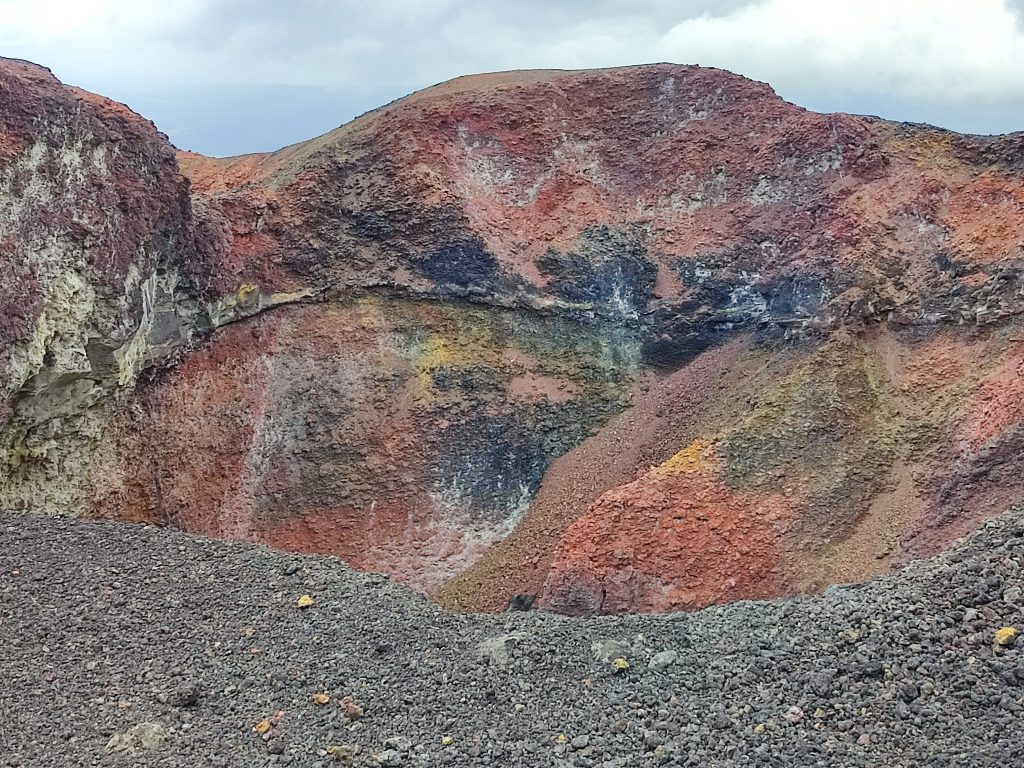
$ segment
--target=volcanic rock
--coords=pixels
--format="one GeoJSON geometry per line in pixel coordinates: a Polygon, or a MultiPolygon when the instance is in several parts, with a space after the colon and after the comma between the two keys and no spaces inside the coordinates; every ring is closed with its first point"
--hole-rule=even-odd
{"type": "Polygon", "coordinates": [[[174,151],[154,127],[120,104],[62,85],[44,68],[5,58],[0,69],[0,278],[8,287],[0,302],[0,507],[172,525],[192,532],[338,556],[359,568],[387,573],[458,609],[504,610],[513,595],[539,595],[539,606],[571,613],[685,610],[732,600],[808,592],[877,575],[939,550],[1024,496],[1024,328],[1024,134],[981,137],[845,114],[820,115],[781,100],[769,87],[717,69],[663,65],[580,72],[518,72],[460,78],[384,106],[324,136],[272,153],[220,159],[174,151]]]}
{"type": "Polygon", "coordinates": [[[826,597],[737,602],[684,614],[569,618],[540,611],[468,615],[449,613],[400,585],[349,569],[331,557],[302,557],[304,576],[317,585],[318,610],[296,611],[287,566],[296,556],[259,546],[186,535],[171,528],[0,513],[0,700],[5,708],[4,761],[34,768],[117,765],[174,767],[269,765],[268,744],[284,751],[277,758],[291,765],[372,764],[372,757],[393,749],[404,765],[563,766],[567,761],[627,765],[730,763],[776,766],[936,765],[995,766],[1010,764],[1024,751],[1024,731],[1018,728],[1024,690],[1017,682],[1024,655],[1019,644],[994,652],[991,633],[1002,626],[1021,626],[1022,614],[994,594],[969,622],[961,598],[982,578],[1022,587],[1024,510],[1017,506],[984,525],[950,551],[862,585],[851,600],[826,597]],[[594,639],[641,637],[649,648],[680,648],[677,661],[659,673],[635,663],[626,674],[614,674],[589,651],[594,639]],[[515,633],[530,637],[520,648],[531,662],[503,667],[482,666],[472,651],[484,639],[515,633]],[[174,687],[187,669],[190,682],[211,693],[246,680],[244,695],[203,696],[193,709],[171,709],[152,695],[174,687]],[[160,723],[168,737],[158,750],[108,754],[109,738],[145,723],[160,723]],[[367,717],[349,724],[335,708],[311,701],[311,690],[355,691],[367,717]],[[883,674],[858,677],[859,664],[877,664],[883,674]],[[908,704],[900,693],[912,683],[921,695],[908,704]],[[251,730],[267,717],[268,742],[251,730]],[[824,695],[819,673],[836,674],[824,695]],[[795,726],[786,721],[791,708],[804,714],[795,726]],[[395,650],[381,657],[372,650],[386,642],[395,650]]]}

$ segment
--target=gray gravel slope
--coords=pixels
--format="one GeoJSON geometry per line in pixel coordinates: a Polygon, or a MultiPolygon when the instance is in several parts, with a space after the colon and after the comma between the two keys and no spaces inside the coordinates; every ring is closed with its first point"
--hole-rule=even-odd
{"type": "Polygon", "coordinates": [[[1024,757],[1024,637],[1006,647],[994,644],[994,632],[1007,625],[1024,632],[1024,512],[1015,508],[945,555],[860,587],[833,588],[825,597],[729,605],[686,615],[573,619],[539,613],[452,616],[381,577],[357,573],[330,558],[296,556],[250,545],[212,541],[152,527],[0,515],[0,764],[38,768],[62,766],[458,766],[969,766],[1015,765],[1024,757]],[[308,609],[295,605],[303,593],[316,600],[308,609]],[[614,658],[626,658],[630,669],[616,672],[614,658]]]}

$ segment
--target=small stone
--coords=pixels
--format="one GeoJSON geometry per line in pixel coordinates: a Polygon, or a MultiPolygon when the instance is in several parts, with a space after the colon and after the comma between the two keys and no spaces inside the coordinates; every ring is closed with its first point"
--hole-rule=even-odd
{"type": "Polygon", "coordinates": [[[834,672],[828,671],[823,671],[812,674],[808,680],[808,684],[811,690],[820,697],[827,697],[831,692],[835,676],[834,672]]]}
{"type": "Polygon", "coordinates": [[[315,604],[314,600],[309,594],[304,594],[297,599],[296,604],[298,608],[303,609],[309,608],[315,604]]]}
{"type": "Polygon", "coordinates": [[[454,742],[454,737],[446,735],[441,738],[441,744],[446,747],[451,746],[454,742]]]}
{"type": "Polygon", "coordinates": [[[360,719],[364,716],[364,709],[350,696],[346,696],[341,699],[340,704],[344,714],[348,719],[353,721],[360,719]]]}
{"type": "Polygon", "coordinates": [[[753,732],[758,735],[761,735],[765,733],[767,729],[765,723],[760,723],[753,727],[753,732]]]}
{"type": "Polygon", "coordinates": [[[612,660],[612,665],[616,674],[624,673],[629,670],[630,666],[629,662],[625,658],[619,657],[612,660]]]}
{"type": "Polygon", "coordinates": [[[800,722],[804,716],[803,710],[797,706],[792,706],[786,711],[785,718],[789,723],[794,725],[800,722]]]}
{"type": "Polygon", "coordinates": [[[917,699],[920,694],[920,692],[916,684],[909,682],[903,684],[900,688],[900,696],[903,701],[909,703],[917,699]]]}
{"type": "Polygon", "coordinates": [[[649,668],[656,671],[663,671],[677,661],[679,656],[678,652],[674,650],[663,650],[652,657],[648,664],[649,668]]]}
{"type": "Polygon", "coordinates": [[[1004,695],[1000,698],[999,705],[1001,709],[1011,712],[1019,712],[1023,708],[1018,703],[1008,696],[1004,695]]]}
{"type": "Polygon", "coordinates": [[[352,765],[355,759],[356,749],[350,745],[344,744],[328,746],[325,751],[330,756],[336,761],[344,765],[352,765]]]}
{"type": "Polygon", "coordinates": [[[871,741],[870,733],[863,733],[858,737],[857,742],[858,745],[865,746],[870,745],[871,741]]]}
{"type": "Polygon", "coordinates": [[[596,661],[606,662],[610,662],[617,658],[626,658],[631,654],[633,649],[628,643],[617,640],[607,639],[592,643],[591,648],[592,655],[596,661]]]}
{"type": "Polygon", "coordinates": [[[403,760],[402,753],[395,749],[386,749],[374,757],[378,765],[383,766],[400,766],[403,760]]]}
{"type": "Polygon", "coordinates": [[[410,740],[403,736],[393,736],[386,739],[384,743],[384,747],[401,752],[408,752],[411,748],[412,745],[410,740]]]}
{"type": "Polygon", "coordinates": [[[311,696],[313,702],[318,705],[327,705],[330,701],[330,696],[325,693],[316,693],[311,696]]]}
{"type": "Polygon", "coordinates": [[[712,719],[712,726],[718,730],[728,730],[732,725],[732,721],[726,713],[720,712],[712,719]]]}
{"type": "Polygon", "coordinates": [[[108,741],[106,748],[108,752],[116,753],[125,752],[133,755],[139,752],[160,750],[167,742],[167,733],[165,729],[160,723],[152,722],[144,722],[136,725],[123,734],[116,734],[108,741]]]}
{"type": "Polygon", "coordinates": [[[579,750],[584,749],[589,746],[590,740],[589,736],[585,735],[576,735],[571,741],[571,747],[575,750],[579,750]]]}
{"type": "Polygon", "coordinates": [[[1010,647],[1014,642],[1017,635],[1017,631],[1015,627],[1009,626],[1005,626],[996,631],[993,638],[996,645],[1003,647],[1010,647]]]}
{"type": "Polygon", "coordinates": [[[522,633],[512,633],[486,639],[477,645],[476,652],[477,659],[486,663],[491,666],[502,667],[508,666],[511,661],[511,649],[517,643],[525,640],[527,636],[522,633]]]}
{"type": "Polygon", "coordinates": [[[200,690],[195,684],[187,683],[177,687],[166,695],[167,702],[170,706],[181,708],[193,706],[198,703],[200,696],[200,690]]]}

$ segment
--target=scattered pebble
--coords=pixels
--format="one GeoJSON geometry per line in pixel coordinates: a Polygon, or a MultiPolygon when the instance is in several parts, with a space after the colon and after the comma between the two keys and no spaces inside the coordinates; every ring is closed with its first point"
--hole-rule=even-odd
{"type": "Polygon", "coordinates": [[[679,657],[678,651],[673,650],[664,650],[654,655],[648,663],[649,668],[656,671],[662,671],[666,669],[677,661],[679,657]]]}
{"type": "Polygon", "coordinates": [[[1010,626],[999,628],[994,634],[994,641],[997,646],[1009,646],[1014,643],[1018,633],[1014,627],[1010,626]]]}
{"type": "Polygon", "coordinates": [[[137,755],[142,752],[155,751],[161,750],[167,744],[167,732],[163,725],[157,722],[143,722],[129,728],[125,733],[113,735],[106,744],[106,751],[113,753],[126,753],[130,755],[137,755]]]}

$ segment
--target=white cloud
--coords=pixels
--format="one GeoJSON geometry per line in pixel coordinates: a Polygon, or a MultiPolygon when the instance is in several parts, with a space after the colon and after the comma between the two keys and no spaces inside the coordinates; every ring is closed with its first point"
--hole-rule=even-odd
{"type": "Polygon", "coordinates": [[[772,0],[740,10],[726,18],[701,18],[681,22],[660,41],[659,49],[668,55],[748,72],[782,87],[804,91],[833,88],[882,93],[899,99],[960,102],[1024,97],[1024,36],[1016,16],[1002,0],[898,0],[863,0],[859,2],[829,3],[812,0],[772,0]]]}
{"type": "Polygon", "coordinates": [[[881,92],[901,98],[993,99],[1024,94],[1024,33],[1009,0],[852,0],[840,4],[815,0],[768,0],[760,2],[609,2],[473,2],[469,0],[394,0],[382,3],[255,0],[0,0],[0,46],[50,53],[58,67],[140,82],[280,83],[334,85],[349,83],[423,85],[426,80],[500,68],[607,66],[664,59],[722,66],[785,88],[841,88],[881,92]]]}
{"type": "Polygon", "coordinates": [[[0,52],[48,64],[62,79],[104,92],[130,84],[155,88],[174,84],[307,85],[345,89],[354,94],[401,94],[460,74],[516,68],[577,68],[663,61],[719,66],[772,84],[783,96],[808,106],[879,112],[889,117],[933,120],[976,131],[1024,127],[1024,0],[751,0],[380,0],[91,0],[0,0],[0,52]]]}

